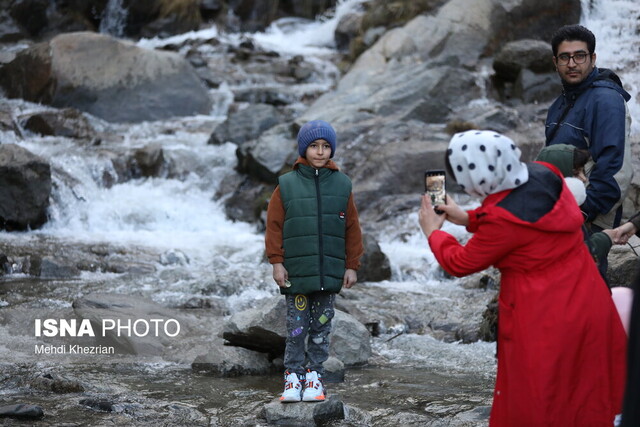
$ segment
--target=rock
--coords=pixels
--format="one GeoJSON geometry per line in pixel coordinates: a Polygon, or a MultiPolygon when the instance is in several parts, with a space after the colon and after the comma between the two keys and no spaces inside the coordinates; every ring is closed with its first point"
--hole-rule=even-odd
{"type": "Polygon", "coordinates": [[[239,347],[225,346],[221,345],[211,351],[197,357],[191,364],[192,370],[214,376],[229,377],[245,375],[265,375],[272,369],[267,354],[249,350],[245,348],[239,347]]]}
{"type": "Polygon", "coordinates": [[[227,119],[214,130],[208,142],[210,144],[221,144],[230,141],[240,145],[247,141],[257,138],[261,134],[268,129],[280,123],[282,119],[282,115],[274,106],[266,104],[255,104],[234,113],[230,113],[227,119]]]}
{"type": "Polygon", "coordinates": [[[0,407],[0,417],[17,418],[38,419],[44,417],[44,412],[42,407],[36,405],[24,404],[21,403],[19,404],[8,405],[0,407]]]}
{"type": "Polygon", "coordinates": [[[326,401],[316,405],[313,409],[313,418],[316,425],[325,425],[332,421],[345,419],[345,410],[343,402],[337,399],[328,398],[326,401]]]}
{"type": "MultiPolygon", "coordinates": [[[[233,345],[244,347],[253,350],[268,353],[273,357],[283,354],[286,340],[285,299],[280,296],[266,299],[258,307],[233,314],[224,324],[223,338],[233,345]]],[[[330,337],[330,355],[334,356],[347,366],[361,365],[366,363],[371,354],[370,336],[365,326],[360,323],[351,315],[336,310],[332,323],[332,329],[330,337]]]]}
{"type": "Polygon", "coordinates": [[[13,144],[0,144],[0,229],[10,230],[22,230],[39,228],[46,222],[52,183],[49,163],[20,146],[13,144]]]}
{"type": "Polygon", "coordinates": [[[273,184],[266,184],[249,177],[243,180],[231,193],[224,202],[225,212],[229,219],[250,222],[254,222],[260,218],[261,213],[265,211],[268,205],[268,201],[275,187],[273,184]]]}
{"type": "Polygon", "coordinates": [[[374,236],[368,233],[363,233],[363,241],[365,250],[364,255],[361,259],[361,267],[358,271],[358,282],[364,282],[368,281],[373,282],[378,282],[384,280],[389,280],[391,277],[391,269],[389,259],[381,250],[379,245],[374,236]]]}
{"type": "Polygon", "coordinates": [[[80,382],[73,380],[69,380],[56,375],[46,374],[35,378],[31,381],[30,386],[35,389],[49,391],[60,394],[75,393],[80,393],[85,391],[85,389],[80,382]]]}
{"type": "Polygon", "coordinates": [[[79,404],[101,412],[114,412],[114,403],[110,400],[105,399],[89,398],[79,400],[79,404]]]}
{"type": "Polygon", "coordinates": [[[263,133],[257,140],[243,144],[237,149],[238,163],[238,170],[247,174],[252,177],[270,184],[275,184],[279,175],[290,169],[298,156],[296,139],[291,126],[287,124],[280,124],[263,133]]]}
{"type": "MultiPolygon", "coordinates": [[[[609,260],[607,274],[610,287],[617,286],[630,286],[637,274],[640,274],[638,258],[638,254],[633,251],[628,245],[620,246],[613,245],[607,259],[609,260]]],[[[632,237],[629,242],[637,245],[638,241],[637,237],[632,237]]]]}
{"type": "Polygon", "coordinates": [[[200,0],[182,0],[177,2],[170,0],[161,0],[157,1],[136,1],[127,3],[127,18],[124,30],[125,35],[136,37],[152,38],[158,36],[164,38],[176,34],[182,34],[191,31],[198,30],[202,20],[200,13],[200,0]]]}
{"type": "Polygon", "coordinates": [[[71,108],[66,108],[56,111],[45,111],[24,116],[19,119],[22,125],[25,129],[38,134],[46,136],[60,136],[70,138],[92,139],[96,137],[97,133],[86,117],[78,110],[71,108]]]}
{"type": "Polygon", "coordinates": [[[233,314],[224,324],[223,338],[234,345],[257,351],[278,355],[284,353],[286,330],[285,314],[286,310],[284,297],[273,297],[263,301],[258,307],[233,314]]]}
{"type": "Polygon", "coordinates": [[[496,73],[496,77],[499,79],[512,82],[516,80],[522,70],[527,69],[536,73],[554,73],[554,67],[552,59],[552,49],[549,43],[539,40],[524,39],[506,43],[495,56],[493,62],[493,67],[496,73]]]}
{"type": "Polygon", "coordinates": [[[562,91],[562,86],[559,78],[556,73],[550,73],[538,74],[524,68],[520,73],[515,83],[514,88],[513,95],[527,103],[549,103],[555,99],[562,91]]]}
{"type": "Polygon", "coordinates": [[[57,107],[72,107],[112,122],[137,122],[210,112],[211,102],[203,84],[187,61],[176,53],[143,49],[131,43],[100,34],[81,32],[58,35],[49,41],[34,45],[18,53],[15,59],[3,67],[0,83],[10,98],[22,98],[28,101],[47,104],[57,107]]]}
{"type": "Polygon", "coordinates": [[[72,306],[75,314],[81,319],[89,319],[94,328],[97,342],[101,345],[114,346],[116,353],[132,354],[143,356],[163,356],[171,358],[174,346],[184,341],[193,328],[189,320],[175,310],[171,310],[144,298],[128,295],[93,293],[74,300],[72,306]]]}
{"type": "Polygon", "coordinates": [[[352,40],[356,38],[359,32],[364,16],[363,12],[352,12],[344,15],[339,21],[334,32],[334,37],[336,44],[336,48],[341,51],[347,51],[349,48],[352,40]]]}
{"type": "Polygon", "coordinates": [[[341,420],[345,419],[344,403],[338,399],[330,398],[323,402],[291,404],[283,404],[278,401],[271,402],[265,405],[263,410],[264,416],[269,424],[297,426],[319,426],[334,420],[341,420]]]}
{"type": "Polygon", "coordinates": [[[64,259],[59,259],[51,257],[45,257],[43,258],[37,255],[31,255],[28,273],[32,276],[51,279],[68,279],[80,276],[80,271],[70,260],[64,259]]]}
{"type": "Polygon", "coordinates": [[[345,367],[343,362],[337,358],[331,356],[323,363],[323,367],[325,371],[323,378],[324,383],[340,383],[344,381],[345,375],[345,367]]]}
{"type": "Polygon", "coordinates": [[[332,321],[332,328],[330,336],[330,354],[343,362],[345,366],[356,366],[366,364],[371,356],[371,337],[369,332],[366,327],[352,316],[339,310],[335,310],[335,315],[332,321]]]}
{"type": "Polygon", "coordinates": [[[164,165],[165,165],[164,151],[160,145],[151,145],[135,151],[134,156],[136,166],[139,171],[141,176],[146,177],[157,177],[162,175],[164,165]]]}

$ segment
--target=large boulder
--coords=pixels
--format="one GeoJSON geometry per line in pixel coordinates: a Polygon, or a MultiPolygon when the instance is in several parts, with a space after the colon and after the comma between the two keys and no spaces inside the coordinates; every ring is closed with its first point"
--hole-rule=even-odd
{"type": "MultiPolygon", "coordinates": [[[[262,302],[258,307],[240,312],[233,315],[225,322],[223,336],[231,345],[241,346],[253,350],[268,353],[273,357],[283,354],[287,335],[285,319],[286,307],[284,297],[273,297],[262,302]]],[[[371,355],[370,335],[366,327],[359,322],[352,316],[336,309],[332,324],[332,329],[330,337],[330,353],[347,366],[361,365],[366,363],[371,355]]]]}
{"type": "Polygon", "coordinates": [[[46,222],[52,183],[50,166],[48,162],[16,144],[0,144],[0,229],[11,230],[22,230],[38,228],[46,222]]]}
{"type": "Polygon", "coordinates": [[[251,105],[244,109],[234,112],[230,112],[228,118],[214,130],[208,142],[210,144],[221,144],[230,141],[239,145],[247,141],[257,138],[261,133],[278,124],[282,121],[282,114],[271,104],[260,104],[251,105]]]}
{"type": "Polygon", "coordinates": [[[47,104],[57,107],[72,107],[112,122],[136,122],[197,114],[204,114],[210,111],[211,101],[203,84],[187,61],[175,53],[145,49],[131,43],[100,34],[82,32],[59,35],[47,42],[36,44],[20,52],[14,60],[4,66],[0,75],[0,83],[9,98],[22,98],[28,101],[47,104]]]}

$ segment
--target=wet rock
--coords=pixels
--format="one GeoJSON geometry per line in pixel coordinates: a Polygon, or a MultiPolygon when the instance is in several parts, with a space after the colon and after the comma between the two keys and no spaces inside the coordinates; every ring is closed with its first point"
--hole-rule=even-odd
{"type": "Polygon", "coordinates": [[[25,230],[29,228],[39,228],[46,222],[52,183],[51,178],[51,172],[49,163],[20,146],[13,144],[0,144],[0,229],[10,230],[25,230]]]}
{"type": "Polygon", "coordinates": [[[114,402],[104,399],[90,398],[86,398],[88,399],[83,399],[79,401],[80,405],[88,407],[97,411],[106,412],[114,412],[114,402]]]}
{"type": "Polygon", "coordinates": [[[19,119],[25,129],[38,134],[46,136],[59,136],[71,138],[93,139],[97,136],[97,132],[92,126],[87,118],[78,110],[71,108],[67,108],[57,111],[45,111],[24,116],[19,119]]]}
{"type": "Polygon", "coordinates": [[[364,17],[364,12],[353,12],[344,15],[337,24],[334,34],[334,39],[336,44],[336,48],[341,51],[346,51],[348,50],[352,40],[357,37],[364,17]]]}
{"type": "Polygon", "coordinates": [[[13,132],[21,137],[21,133],[13,117],[13,113],[8,105],[4,104],[0,106],[0,131],[9,131],[13,132]]]}
{"type": "Polygon", "coordinates": [[[72,107],[112,122],[136,122],[210,112],[211,102],[201,81],[187,61],[176,53],[141,48],[130,42],[115,39],[101,34],[82,32],[59,35],[47,42],[40,43],[19,52],[14,60],[4,66],[0,83],[9,98],[18,98],[59,107],[72,107]]]}
{"type": "Polygon", "coordinates": [[[114,346],[116,353],[125,354],[133,354],[143,356],[164,356],[170,359],[181,349],[175,348],[190,332],[192,326],[190,321],[175,310],[168,309],[148,299],[131,295],[92,293],[73,301],[72,308],[79,319],[89,319],[93,325],[99,325],[96,329],[96,342],[101,345],[114,346]]]}
{"type": "MultiPolygon", "coordinates": [[[[4,9],[0,11],[0,42],[5,43],[15,42],[28,37],[29,35],[25,29],[20,27],[10,15],[8,10],[4,9]]],[[[2,62],[7,62],[3,60],[2,62]]]]}
{"type": "Polygon", "coordinates": [[[310,403],[306,402],[286,404],[277,401],[266,404],[263,411],[264,416],[269,424],[296,426],[320,426],[331,421],[345,419],[345,411],[343,402],[335,398],[330,398],[323,402],[316,402],[310,403]]]}
{"type": "Polygon", "coordinates": [[[278,355],[284,353],[286,332],[285,315],[286,311],[285,300],[282,296],[267,299],[257,307],[236,313],[225,322],[223,332],[223,338],[233,345],[257,351],[278,355]]]}
{"type": "Polygon", "coordinates": [[[151,145],[135,151],[134,156],[136,165],[140,172],[141,176],[146,177],[159,177],[162,173],[164,164],[165,164],[164,152],[161,146],[157,145],[151,145]]]}
{"type": "Polygon", "coordinates": [[[339,383],[344,382],[345,374],[345,367],[343,362],[337,358],[330,356],[323,364],[325,372],[323,378],[326,383],[339,383]]]}
{"type": "Polygon", "coordinates": [[[75,393],[80,393],[85,391],[84,386],[79,382],[75,380],[70,380],[56,375],[48,374],[44,374],[33,379],[30,384],[31,388],[41,390],[49,391],[60,394],[75,393]]]}
{"type": "Polygon", "coordinates": [[[127,8],[127,18],[124,30],[125,35],[129,36],[151,38],[156,36],[165,37],[176,34],[181,34],[190,31],[194,31],[198,29],[202,20],[200,13],[200,0],[184,0],[177,2],[169,0],[162,0],[160,1],[145,1],[129,2],[127,8]]]}
{"type": "MultiPolygon", "coordinates": [[[[225,322],[223,332],[223,338],[231,344],[270,354],[274,357],[280,355],[284,352],[286,336],[286,327],[285,316],[286,310],[284,297],[274,297],[265,300],[259,307],[236,313],[225,322]]],[[[332,322],[332,329],[330,337],[330,355],[334,356],[347,366],[361,365],[366,363],[371,355],[370,335],[367,329],[352,316],[337,309],[332,322]]]]}
{"type": "Polygon", "coordinates": [[[290,169],[298,156],[296,139],[291,125],[287,124],[281,124],[273,127],[260,135],[258,139],[241,145],[237,150],[238,162],[238,171],[243,172],[254,178],[271,184],[275,184],[279,175],[290,169]]]}
{"type": "Polygon", "coordinates": [[[165,266],[172,265],[179,265],[184,266],[190,264],[190,259],[184,252],[180,250],[170,250],[163,253],[160,257],[160,263],[165,266]]]}
{"type": "Polygon", "coordinates": [[[38,35],[48,24],[47,10],[49,6],[49,2],[46,0],[16,0],[10,5],[9,13],[18,25],[26,30],[32,36],[38,35]]]}
{"type": "Polygon", "coordinates": [[[80,276],[80,270],[68,260],[58,259],[47,257],[43,258],[37,255],[30,256],[30,260],[28,272],[32,276],[44,278],[68,279],[80,276]]]}
{"type": "Polygon", "coordinates": [[[249,177],[243,180],[231,193],[224,202],[225,212],[229,219],[250,222],[254,222],[260,218],[262,212],[266,211],[268,205],[268,201],[275,188],[273,184],[266,184],[249,177]]]}
{"type": "Polygon", "coordinates": [[[377,241],[374,236],[368,233],[363,233],[363,241],[365,249],[364,255],[361,259],[361,267],[358,271],[358,281],[363,282],[367,281],[374,282],[378,282],[384,280],[389,280],[391,277],[391,271],[390,262],[387,256],[382,251],[377,241]]]}
{"type": "Polygon", "coordinates": [[[478,338],[484,341],[495,342],[497,339],[498,311],[498,294],[496,293],[493,299],[488,303],[486,308],[482,315],[482,320],[478,332],[478,338]]]}
{"type": "Polygon", "coordinates": [[[16,418],[37,419],[41,418],[45,415],[42,407],[36,405],[26,404],[13,404],[13,405],[0,406],[0,417],[16,418]]]}
{"type": "Polygon", "coordinates": [[[230,113],[228,119],[217,127],[212,134],[208,142],[210,144],[221,144],[230,141],[240,145],[247,141],[257,138],[262,133],[268,129],[280,123],[282,119],[282,115],[274,106],[266,104],[255,104],[234,113],[230,113]]]}
{"type": "Polygon", "coordinates": [[[271,371],[271,365],[266,354],[249,350],[245,348],[228,346],[219,346],[206,354],[198,356],[191,364],[192,370],[214,376],[229,377],[245,375],[264,375],[271,371]]]}

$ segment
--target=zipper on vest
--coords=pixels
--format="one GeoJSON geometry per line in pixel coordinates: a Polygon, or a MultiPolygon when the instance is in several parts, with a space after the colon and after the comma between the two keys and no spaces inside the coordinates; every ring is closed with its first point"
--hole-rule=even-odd
{"type": "Polygon", "coordinates": [[[318,224],[319,260],[319,274],[321,290],[322,292],[324,289],[323,259],[323,246],[322,213],[322,209],[320,192],[319,175],[319,170],[315,169],[315,180],[317,203],[318,224]]]}

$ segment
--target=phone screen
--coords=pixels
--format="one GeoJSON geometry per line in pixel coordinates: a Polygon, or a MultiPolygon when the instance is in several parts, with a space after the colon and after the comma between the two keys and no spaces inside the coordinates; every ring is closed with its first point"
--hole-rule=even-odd
{"type": "Polygon", "coordinates": [[[445,172],[439,170],[435,171],[425,171],[425,189],[426,193],[430,196],[431,202],[433,206],[441,205],[446,203],[445,178],[445,172]]]}

